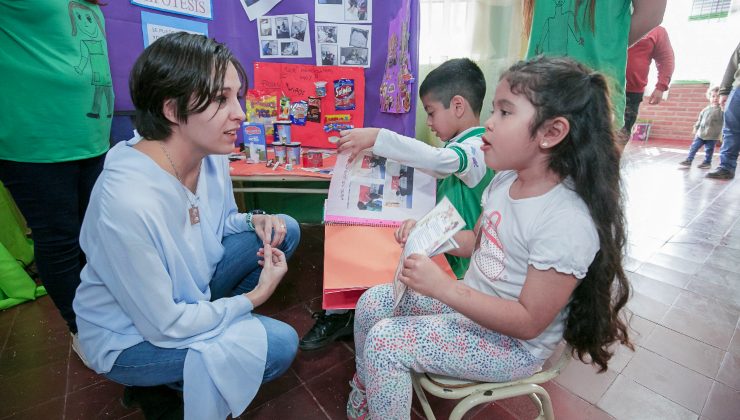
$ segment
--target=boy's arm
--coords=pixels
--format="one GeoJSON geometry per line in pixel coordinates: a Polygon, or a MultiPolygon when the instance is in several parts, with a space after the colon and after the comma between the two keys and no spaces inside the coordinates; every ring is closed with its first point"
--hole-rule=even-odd
{"type": "Polygon", "coordinates": [[[445,178],[451,175],[457,176],[469,187],[475,187],[486,174],[486,168],[481,150],[482,140],[478,137],[472,137],[460,143],[455,143],[443,148],[431,146],[413,138],[400,135],[389,130],[381,129],[378,135],[372,150],[374,154],[398,161],[402,164],[423,170],[436,178],[445,178]]]}

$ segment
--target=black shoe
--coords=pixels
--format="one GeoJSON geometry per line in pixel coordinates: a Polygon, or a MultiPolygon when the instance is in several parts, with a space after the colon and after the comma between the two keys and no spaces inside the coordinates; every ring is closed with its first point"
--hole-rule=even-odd
{"type": "Polygon", "coordinates": [[[707,178],[718,179],[726,180],[733,179],[735,174],[732,172],[724,168],[720,167],[715,170],[715,171],[707,173],[706,176],[707,178]]]}
{"type": "Polygon", "coordinates": [[[126,408],[139,407],[147,420],[180,420],[184,418],[184,405],[181,393],[164,385],[151,387],[125,386],[121,404],[126,408]]]}
{"type": "Polygon", "coordinates": [[[693,161],[691,161],[687,159],[686,160],[679,162],[679,165],[690,167],[692,162],[693,161]]]}
{"type": "Polygon", "coordinates": [[[316,319],[314,326],[309,331],[300,341],[299,346],[300,350],[314,350],[319,349],[340,338],[351,336],[353,332],[354,311],[351,310],[346,313],[328,315],[323,311],[313,313],[312,317],[316,319]]]}

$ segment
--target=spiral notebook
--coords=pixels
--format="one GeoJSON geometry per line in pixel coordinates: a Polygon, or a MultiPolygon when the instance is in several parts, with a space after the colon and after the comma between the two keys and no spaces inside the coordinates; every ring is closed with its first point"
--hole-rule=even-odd
{"type": "MultiPolygon", "coordinates": [[[[394,232],[403,221],[410,218],[419,220],[436,205],[436,179],[414,168],[366,152],[357,156],[352,162],[348,161],[348,154],[338,155],[325,207],[325,237],[323,309],[353,309],[362,292],[375,285],[392,282],[402,249],[394,237],[394,232]]],[[[446,259],[441,255],[434,258],[436,262],[454,277],[446,259]]]]}

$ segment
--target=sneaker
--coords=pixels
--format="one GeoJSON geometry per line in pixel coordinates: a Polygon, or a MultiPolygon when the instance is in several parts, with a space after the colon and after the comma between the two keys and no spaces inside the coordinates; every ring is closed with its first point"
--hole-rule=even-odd
{"type": "Polygon", "coordinates": [[[710,169],[711,167],[711,163],[704,162],[700,164],[697,167],[701,169],[710,169]]]}
{"type": "Polygon", "coordinates": [[[86,358],[80,346],[78,335],[78,334],[74,333],[76,334],[72,334],[72,341],[71,345],[72,349],[77,355],[84,365],[89,368],[92,369],[89,362],[86,358]]]}
{"type": "Polygon", "coordinates": [[[691,166],[692,161],[691,161],[687,159],[688,160],[686,160],[679,162],[679,165],[686,166],[691,166]]]}
{"type": "Polygon", "coordinates": [[[352,389],[349,396],[346,409],[346,413],[349,420],[371,420],[369,414],[366,395],[364,387],[360,382],[356,372],[349,384],[352,389]]]}
{"type": "Polygon", "coordinates": [[[710,172],[706,174],[707,178],[727,180],[735,178],[734,177],[734,172],[732,172],[722,167],[718,167],[714,172],[710,172]]]}
{"type": "Polygon", "coordinates": [[[299,344],[300,349],[304,350],[314,350],[319,349],[340,338],[354,335],[353,334],[354,311],[349,311],[345,313],[327,315],[324,311],[313,313],[312,317],[317,320],[309,332],[304,335],[299,344]]]}

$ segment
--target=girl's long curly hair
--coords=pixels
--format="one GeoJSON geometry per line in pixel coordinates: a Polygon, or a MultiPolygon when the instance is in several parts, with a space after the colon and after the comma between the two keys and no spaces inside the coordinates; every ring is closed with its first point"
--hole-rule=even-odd
{"type": "Polygon", "coordinates": [[[613,354],[608,347],[617,341],[633,349],[628,336],[628,328],[620,312],[630,297],[630,286],[622,266],[622,253],[626,242],[625,221],[619,163],[620,154],[616,145],[616,135],[612,123],[612,112],[607,81],[604,76],[569,58],[551,58],[539,56],[529,61],[516,63],[500,77],[507,80],[513,93],[524,95],[533,105],[536,111],[530,129],[532,136],[547,121],[556,117],[566,117],[570,126],[569,132],[561,142],[550,150],[549,167],[563,179],[570,176],[575,191],[587,205],[598,232],[600,247],[584,278],[574,291],[570,303],[564,338],[583,362],[588,354],[592,364],[598,365],[602,373],[607,367],[607,363],[613,354]]]}

